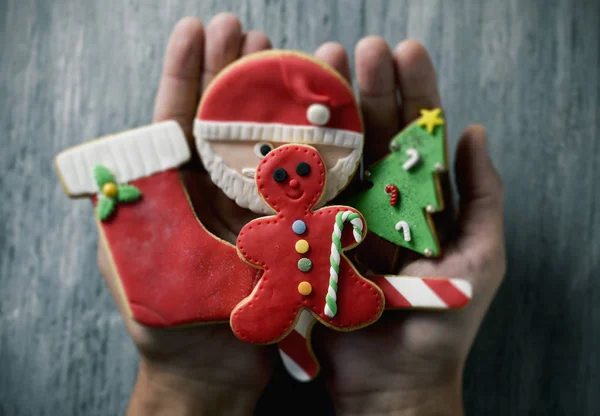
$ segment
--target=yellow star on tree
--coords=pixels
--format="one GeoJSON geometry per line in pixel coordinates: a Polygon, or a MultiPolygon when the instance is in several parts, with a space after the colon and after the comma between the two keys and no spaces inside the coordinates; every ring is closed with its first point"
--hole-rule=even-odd
{"type": "Polygon", "coordinates": [[[429,134],[432,134],[436,126],[440,126],[444,125],[444,119],[440,118],[441,108],[437,108],[432,110],[428,110],[424,109],[420,110],[421,116],[416,122],[420,126],[425,126],[429,134]]]}

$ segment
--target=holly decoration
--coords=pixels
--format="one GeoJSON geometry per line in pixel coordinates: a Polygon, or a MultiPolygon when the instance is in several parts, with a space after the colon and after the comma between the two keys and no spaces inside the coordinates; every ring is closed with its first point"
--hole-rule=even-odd
{"type": "Polygon", "coordinates": [[[117,184],[115,177],[109,169],[101,165],[96,165],[93,171],[94,177],[99,189],[97,207],[96,209],[98,217],[103,221],[109,218],[114,211],[118,203],[123,202],[133,202],[138,200],[142,194],[138,188],[132,185],[124,184],[117,184]]]}
{"type": "Polygon", "coordinates": [[[391,153],[367,169],[366,179],[373,185],[345,203],[357,209],[363,214],[371,232],[395,244],[420,253],[429,257],[436,257],[440,255],[440,246],[431,216],[432,213],[443,210],[443,199],[438,174],[446,169],[446,147],[444,133],[444,121],[441,109],[421,110],[421,117],[411,124],[392,139],[390,143],[391,153]]]}

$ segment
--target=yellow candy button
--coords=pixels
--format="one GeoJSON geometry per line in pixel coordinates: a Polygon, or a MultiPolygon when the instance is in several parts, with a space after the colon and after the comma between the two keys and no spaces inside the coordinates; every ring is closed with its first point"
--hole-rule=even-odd
{"type": "Polygon", "coordinates": [[[309,295],[312,291],[312,287],[310,283],[306,281],[302,281],[298,286],[298,291],[301,295],[305,296],[309,295]]]}
{"type": "Polygon", "coordinates": [[[118,190],[118,189],[115,183],[111,182],[108,182],[103,185],[102,189],[102,193],[106,196],[110,198],[114,198],[117,196],[118,190]]]}
{"type": "Polygon", "coordinates": [[[307,252],[309,248],[309,243],[305,240],[303,239],[296,241],[295,248],[298,254],[303,254],[307,252]]]}

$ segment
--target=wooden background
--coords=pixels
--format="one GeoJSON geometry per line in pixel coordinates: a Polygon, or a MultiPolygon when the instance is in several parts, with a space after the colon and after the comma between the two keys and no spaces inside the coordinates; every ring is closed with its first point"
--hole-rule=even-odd
{"type": "MultiPolygon", "coordinates": [[[[449,122],[450,148],[465,125],[478,121],[488,127],[492,155],[506,183],[506,227],[509,273],[475,343],[465,375],[465,399],[468,415],[600,415],[600,185],[600,1],[547,0],[531,1],[429,0],[247,1],[0,0],[0,379],[0,415],[120,415],[126,407],[135,376],[137,356],[96,266],[96,231],[89,202],[68,200],[60,188],[50,160],[58,151],[104,134],[149,123],[167,37],[178,18],[193,14],[207,21],[218,11],[236,11],[246,28],[265,30],[276,47],[312,51],[323,41],[340,40],[349,50],[365,34],[380,34],[393,44],[410,36],[426,44],[438,69],[442,95],[449,122]]],[[[288,397],[298,402],[299,387],[279,376],[280,383],[296,388],[288,397]]]]}

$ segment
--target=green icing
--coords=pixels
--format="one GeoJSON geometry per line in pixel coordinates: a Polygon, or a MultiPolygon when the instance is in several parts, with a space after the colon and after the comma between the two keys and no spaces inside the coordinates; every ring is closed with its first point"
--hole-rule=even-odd
{"type": "Polygon", "coordinates": [[[438,164],[445,170],[445,149],[444,126],[435,127],[433,134],[429,134],[424,126],[419,126],[414,122],[390,141],[391,153],[370,167],[368,180],[374,185],[370,188],[357,195],[345,203],[357,209],[362,213],[371,232],[395,244],[423,254],[429,248],[432,256],[439,256],[440,250],[433,224],[429,224],[425,210],[430,204],[436,212],[443,208],[443,202],[438,194],[437,181],[434,173],[438,164]],[[403,169],[403,164],[409,159],[405,151],[410,148],[414,148],[419,152],[420,160],[414,167],[407,171],[403,169]],[[395,185],[400,191],[397,206],[390,206],[390,195],[385,192],[385,187],[389,184],[395,185]],[[405,221],[410,225],[411,241],[405,241],[402,231],[395,230],[395,225],[400,221],[405,221]]]}
{"type": "Polygon", "coordinates": [[[94,177],[99,189],[102,189],[103,185],[110,182],[115,182],[115,176],[111,173],[109,169],[104,166],[100,165],[96,165],[93,170],[94,177]]]}
{"type": "Polygon", "coordinates": [[[310,259],[306,258],[302,258],[298,261],[297,265],[299,270],[303,271],[301,272],[306,272],[310,271],[312,267],[312,263],[310,259]]]}
{"type": "Polygon", "coordinates": [[[94,178],[98,186],[99,190],[97,207],[96,209],[98,217],[103,221],[107,219],[115,210],[118,203],[123,202],[133,202],[138,200],[142,195],[141,191],[136,186],[125,184],[116,184],[116,179],[110,170],[104,166],[100,165],[96,165],[93,169],[94,178]],[[108,183],[114,183],[117,187],[117,194],[116,198],[107,197],[103,192],[103,186],[108,183]]]}
{"type": "Polygon", "coordinates": [[[108,198],[100,194],[97,205],[97,214],[99,218],[103,221],[107,219],[114,211],[116,206],[116,202],[113,198],[108,198]]]}
{"type": "Polygon", "coordinates": [[[141,191],[137,187],[130,185],[118,185],[118,191],[117,198],[119,202],[132,202],[138,200],[141,196],[141,191]]]}

